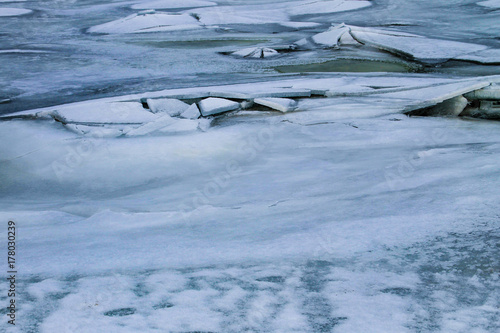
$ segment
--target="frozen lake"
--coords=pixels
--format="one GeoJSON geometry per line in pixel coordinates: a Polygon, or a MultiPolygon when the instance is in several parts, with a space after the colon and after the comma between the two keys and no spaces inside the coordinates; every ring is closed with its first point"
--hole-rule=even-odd
{"type": "Polygon", "coordinates": [[[500,123],[496,120],[467,117],[464,110],[442,117],[409,117],[405,111],[437,112],[433,105],[452,99],[454,106],[499,109],[497,101],[478,102],[470,95],[498,85],[500,72],[500,5],[493,1],[356,1],[191,0],[129,1],[80,0],[0,1],[0,116],[26,110],[22,117],[0,119],[0,215],[5,227],[0,244],[7,249],[7,221],[16,222],[16,326],[8,324],[9,280],[1,279],[2,331],[13,332],[496,332],[500,330],[500,123]]]}

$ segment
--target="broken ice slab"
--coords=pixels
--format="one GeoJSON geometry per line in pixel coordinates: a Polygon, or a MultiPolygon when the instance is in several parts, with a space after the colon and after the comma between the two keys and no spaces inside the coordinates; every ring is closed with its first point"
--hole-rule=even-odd
{"type": "Polygon", "coordinates": [[[130,7],[133,9],[169,9],[190,8],[194,8],[211,6],[215,6],[218,4],[210,1],[200,0],[185,0],[181,1],[175,0],[155,0],[151,1],[148,1],[135,4],[130,7]]]}
{"type": "Polygon", "coordinates": [[[345,33],[349,32],[350,28],[342,23],[342,24],[330,27],[327,31],[320,33],[315,35],[310,38],[305,38],[298,41],[295,44],[301,47],[307,47],[312,44],[315,45],[320,45],[326,47],[338,47],[340,39],[345,33]]]}
{"type": "Polygon", "coordinates": [[[429,87],[388,93],[380,95],[388,99],[392,98],[403,99],[409,100],[408,101],[401,111],[408,112],[429,107],[453,98],[484,87],[490,84],[487,80],[466,80],[456,83],[437,85],[429,87]]]}
{"type": "Polygon", "coordinates": [[[161,99],[147,99],[146,101],[149,108],[153,113],[166,113],[172,116],[179,116],[183,112],[189,108],[189,104],[187,104],[177,99],[172,99],[165,98],[161,99]]]}
{"type": "Polygon", "coordinates": [[[284,98],[258,98],[254,100],[254,103],[261,105],[283,112],[287,112],[295,110],[297,107],[297,103],[295,100],[284,98]]]}
{"type": "Polygon", "coordinates": [[[181,118],[190,119],[198,119],[200,116],[200,112],[198,107],[194,102],[191,106],[178,116],[181,118]]]}
{"type": "Polygon", "coordinates": [[[262,47],[254,47],[252,48],[247,48],[231,53],[232,55],[240,57],[249,58],[265,58],[274,57],[279,55],[278,51],[275,50],[270,48],[262,47]]]}
{"type": "Polygon", "coordinates": [[[127,136],[140,136],[148,134],[158,130],[166,126],[175,122],[175,119],[173,118],[168,114],[164,114],[155,120],[142,125],[142,126],[132,129],[125,134],[127,136]]]}
{"type": "Polygon", "coordinates": [[[173,133],[190,131],[194,131],[198,129],[199,124],[198,120],[184,119],[180,119],[171,117],[167,114],[166,114],[153,121],[145,124],[139,127],[132,129],[124,135],[129,137],[134,136],[142,136],[150,134],[157,132],[168,133],[173,133]]]}
{"type": "Polygon", "coordinates": [[[483,45],[459,42],[440,39],[432,39],[421,36],[394,31],[365,28],[350,26],[350,33],[354,39],[363,44],[365,44],[390,52],[394,54],[424,63],[440,63],[470,53],[481,51],[489,48],[483,45]]]}
{"type": "Polygon", "coordinates": [[[226,91],[222,90],[218,90],[216,91],[211,91],[210,93],[210,97],[215,97],[231,99],[241,99],[245,100],[247,99],[251,99],[252,96],[248,93],[247,92],[231,91],[232,90],[226,91]]]}
{"type": "Polygon", "coordinates": [[[322,14],[331,13],[354,10],[359,9],[366,7],[371,6],[371,2],[362,0],[358,1],[342,0],[328,0],[326,1],[306,1],[292,7],[286,12],[293,16],[297,15],[318,14],[322,14]]]}
{"type": "Polygon", "coordinates": [[[296,89],[291,87],[289,88],[270,88],[265,91],[255,91],[250,93],[250,96],[253,98],[272,97],[281,98],[288,98],[311,97],[311,89],[296,89]]]}
{"type": "Polygon", "coordinates": [[[462,96],[457,96],[446,100],[433,106],[425,108],[412,111],[408,114],[415,116],[447,116],[456,117],[460,115],[465,109],[468,103],[467,99],[462,96]]]}
{"type": "Polygon", "coordinates": [[[240,108],[240,103],[232,101],[221,98],[211,98],[213,97],[202,100],[198,103],[201,114],[205,117],[208,116],[236,110],[240,108]]]}
{"type": "Polygon", "coordinates": [[[91,27],[88,31],[92,33],[122,34],[127,33],[135,33],[172,30],[189,30],[203,28],[195,18],[188,14],[181,14],[161,13],[152,11],[154,12],[145,12],[131,15],[127,17],[106,23],[91,27]]]}
{"type": "Polygon", "coordinates": [[[85,103],[56,108],[54,111],[47,112],[55,119],[63,123],[84,124],[140,124],[155,120],[158,116],[144,109],[141,103],[137,102],[125,102],[103,103],[95,102],[97,103],[85,103]]]}

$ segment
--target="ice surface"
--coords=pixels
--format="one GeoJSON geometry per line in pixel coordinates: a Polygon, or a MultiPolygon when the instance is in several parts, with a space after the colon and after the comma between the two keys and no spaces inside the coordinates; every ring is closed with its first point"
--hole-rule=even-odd
{"type": "Polygon", "coordinates": [[[189,108],[190,105],[183,102],[177,99],[147,99],[148,106],[153,113],[166,113],[172,116],[178,116],[189,108]]]}
{"type": "Polygon", "coordinates": [[[135,14],[129,16],[125,18],[110,22],[91,27],[87,30],[92,33],[98,33],[117,34],[162,31],[188,30],[201,28],[198,21],[193,17],[187,14],[174,14],[148,11],[143,13],[135,14]]]}
{"type": "Polygon", "coordinates": [[[499,123],[438,118],[409,118],[394,114],[378,118],[348,117],[340,121],[310,123],[307,127],[292,121],[305,111],[276,115],[278,121],[269,122],[269,117],[230,126],[216,126],[204,133],[95,141],[92,149],[71,164],[59,180],[50,166],[53,161],[63,162],[66,153],[82,151],[83,138],[75,140],[69,133],[26,121],[0,122],[0,136],[2,157],[11,163],[2,165],[2,174],[13,174],[2,183],[11,193],[37,199],[24,203],[18,197],[2,200],[2,220],[14,219],[22,229],[18,240],[24,249],[19,271],[23,270],[18,318],[20,331],[36,330],[42,332],[151,331],[191,331],[239,332],[244,331],[313,332],[404,331],[414,332],[430,328],[449,331],[454,327],[488,332],[496,330],[499,298],[497,204],[499,198],[498,183],[499,123]],[[44,191],[44,196],[25,193],[13,178],[15,174],[44,191]],[[62,191],[59,197],[52,192],[55,187],[62,191]]]}
{"type": "Polygon", "coordinates": [[[0,17],[19,16],[31,13],[33,11],[29,9],[16,8],[12,8],[0,7],[0,17]]]}
{"type": "Polygon", "coordinates": [[[276,110],[283,112],[287,112],[295,110],[297,107],[297,102],[291,99],[281,98],[256,98],[255,100],[254,98],[254,103],[269,107],[276,110]]]}
{"type": "MultiPolygon", "coordinates": [[[[498,221],[500,132],[499,122],[480,119],[441,117],[406,117],[405,110],[455,98],[468,91],[499,80],[485,75],[497,74],[498,13],[491,8],[475,6],[477,1],[384,0],[358,11],[331,12],[342,2],[265,0],[214,1],[219,5],[195,9],[167,8],[169,13],[198,13],[200,18],[221,24],[194,32],[181,30],[151,34],[89,35],[85,29],[135,13],[128,7],[151,0],[27,1],[37,14],[4,19],[1,50],[47,50],[51,53],[0,53],[2,80],[0,96],[2,115],[28,109],[0,124],[0,219],[18,221],[19,271],[18,332],[315,332],[498,332],[500,315],[499,240],[498,221]],[[487,50],[459,55],[456,60],[420,73],[276,73],[276,66],[320,63],[345,59],[400,61],[394,55],[358,43],[343,34],[338,51],[325,50],[320,47],[259,61],[220,55],[250,47],[281,47],[327,30],[332,22],[378,27],[411,36],[486,44],[487,50]],[[164,114],[138,108],[139,100],[173,98],[191,104],[192,118],[200,117],[195,102],[208,97],[231,98],[250,109],[208,119],[179,119],[145,136],[127,137],[120,134],[151,124],[164,114]],[[132,123],[63,124],[53,121],[49,114],[77,108],[95,121],[101,120],[109,104],[132,103],[140,114],[148,113],[148,120],[132,123]],[[272,96],[296,98],[299,106],[295,112],[264,112],[250,100],[272,96]],[[322,12],[290,16],[290,12],[304,5],[323,7],[322,12]]],[[[461,115],[492,118],[500,114],[496,100],[474,100],[461,115]]],[[[175,28],[151,26],[147,31],[175,28]]],[[[0,282],[0,290],[9,289],[5,280],[0,282]]],[[[3,319],[0,331],[9,331],[3,319]]],[[[345,1],[353,6],[364,1],[345,1]]]]}
{"type": "Polygon", "coordinates": [[[183,8],[198,7],[215,6],[218,4],[210,1],[198,0],[185,0],[180,2],[176,0],[154,0],[152,1],[146,1],[132,5],[131,8],[134,9],[174,9],[183,8]]]}
{"type": "Polygon", "coordinates": [[[239,109],[240,105],[239,103],[225,99],[219,98],[211,98],[213,97],[202,100],[198,105],[200,109],[201,114],[204,116],[208,116],[226,112],[235,110],[239,109]]]}
{"type": "Polygon", "coordinates": [[[295,5],[288,10],[289,15],[298,15],[317,14],[332,13],[353,10],[359,9],[371,6],[371,2],[367,1],[335,0],[328,0],[324,1],[302,1],[302,4],[295,5]]]}
{"type": "Polygon", "coordinates": [[[256,48],[247,48],[237,51],[233,52],[232,55],[249,58],[266,58],[273,57],[279,55],[279,53],[275,50],[270,48],[262,47],[258,47],[256,48]]]}
{"type": "Polygon", "coordinates": [[[418,61],[431,63],[442,62],[470,53],[481,51],[489,48],[483,45],[459,42],[455,41],[439,39],[433,39],[394,31],[362,28],[351,26],[351,34],[357,41],[400,55],[414,59],[418,61]]]}

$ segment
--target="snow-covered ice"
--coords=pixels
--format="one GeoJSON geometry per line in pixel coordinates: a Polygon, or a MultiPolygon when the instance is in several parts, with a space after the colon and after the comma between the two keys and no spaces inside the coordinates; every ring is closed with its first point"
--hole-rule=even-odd
{"type": "Polygon", "coordinates": [[[92,33],[122,34],[127,33],[139,33],[164,31],[187,30],[198,29],[202,28],[197,20],[193,17],[187,14],[175,14],[150,11],[141,12],[131,15],[125,18],[91,27],[87,30],[92,33]]]}
{"type": "Polygon", "coordinates": [[[433,63],[436,62],[443,62],[459,56],[484,50],[489,47],[483,45],[460,42],[440,39],[433,39],[415,35],[386,30],[370,29],[355,27],[351,27],[351,35],[358,41],[362,43],[367,44],[404,56],[409,57],[418,61],[433,63]]]}
{"type": "Polygon", "coordinates": [[[33,12],[29,9],[17,8],[12,8],[0,7],[0,17],[18,16],[25,15],[33,12]]]}
{"type": "Polygon", "coordinates": [[[265,106],[283,112],[287,112],[295,110],[297,106],[297,102],[291,99],[283,98],[256,98],[255,100],[254,98],[254,103],[265,106]]]}

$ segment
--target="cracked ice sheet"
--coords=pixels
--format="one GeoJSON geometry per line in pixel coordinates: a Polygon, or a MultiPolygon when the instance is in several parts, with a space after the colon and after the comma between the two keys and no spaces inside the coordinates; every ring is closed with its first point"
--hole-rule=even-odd
{"type": "Polygon", "coordinates": [[[22,173],[22,182],[2,185],[2,219],[15,219],[20,230],[19,245],[23,250],[19,270],[23,272],[19,281],[21,330],[37,327],[41,332],[150,331],[210,331],[223,332],[265,329],[280,332],[332,332],[388,331],[448,330],[454,328],[496,331],[500,280],[498,276],[498,183],[499,123],[436,118],[407,118],[398,114],[375,119],[353,119],[307,126],[292,124],[280,115],[267,123],[248,120],[245,124],[215,127],[206,133],[165,138],[143,138],[131,140],[106,140],[65,178],[53,182],[43,197],[35,195],[20,202],[15,195],[26,195],[19,186],[47,184],[56,177],[43,167],[77,143],[65,131],[51,135],[43,124],[36,138],[30,122],[13,121],[0,123],[2,138],[18,154],[22,145],[51,143],[46,149],[2,164],[2,175],[11,170],[22,173]],[[211,181],[206,175],[223,171],[227,160],[241,161],[241,170],[228,180],[229,184],[205,203],[184,216],[184,202],[211,181]],[[266,127],[276,135],[254,154],[239,151],[238,146],[257,136],[266,127]],[[413,161],[415,166],[387,184],[385,172],[398,173],[400,160],[413,161]]]}

